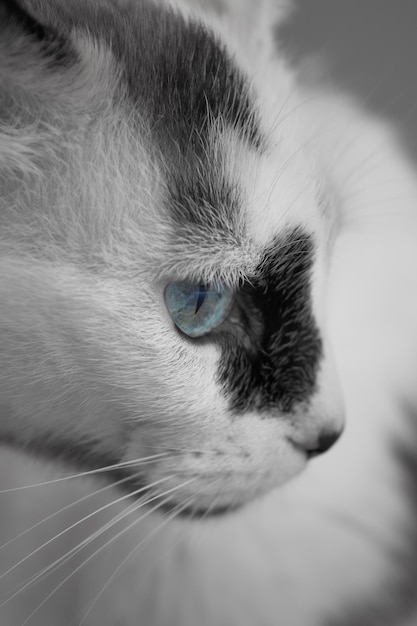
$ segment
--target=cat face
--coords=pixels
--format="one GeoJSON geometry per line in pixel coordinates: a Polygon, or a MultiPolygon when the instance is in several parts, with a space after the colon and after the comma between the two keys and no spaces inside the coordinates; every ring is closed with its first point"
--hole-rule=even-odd
{"type": "MultiPolygon", "coordinates": [[[[332,226],[326,193],[295,125],[290,131],[278,114],[295,88],[289,73],[271,56],[272,40],[265,36],[261,47],[257,29],[252,40],[260,65],[246,49],[242,66],[235,61],[240,39],[232,35],[228,46],[219,34],[226,28],[216,17],[191,18],[186,7],[176,10],[148,2],[59,3],[26,2],[27,12],[12,3],[2,7],[2,41],[13,41],[13,55],[3,47],[1,114],[4,118],[2,166],[2,253],[7,273],[2,285],[1,348],[8,365],[0,380],[0,404],[4,407],[0,427],[1,440],[91,469],[113,465],[112,478],[137,495],[152,493],[162,506],[207,514],[239,505],[300,473],[310,456],[331,446],[342,431],[342,408],[326,330],[325,304],[332,226]],[[29,87],[25,78],[28,64],[36,77],[29,87]]],[[[236,18],[232,4],[223,8],[236,18]]]]}

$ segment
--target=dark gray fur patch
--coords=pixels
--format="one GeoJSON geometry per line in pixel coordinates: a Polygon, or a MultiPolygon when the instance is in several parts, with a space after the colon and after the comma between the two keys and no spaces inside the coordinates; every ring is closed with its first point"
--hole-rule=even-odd
{"type": "Polygon", "coordinates": [[[168,7],[157,6],[147,0],[109,3],[104,0],[92,3],[83,1],[71,2],[71,8],[60,2],[54,9],[64,33],[74,26],[87,32],[95,38],[106,43],[113,52],[124,74],[124,82],[130,96],[139,110],[151,118],[153,134],[164,144],[179,146],[182,152],[205,146],[207,131],[214,122],[221,119],[226,125],[235,129],[256,148],[262,141],[257,115],[246,79],[233,61],[222,43],[198,21],[189,21],[168,7]]]}
{"type": "Polygon", "coordinates": [[[237,289],[234,308],[227,320],[207,337],[197,341],[213,341],[220,345],[221,349],[218,377],[222,390],[234,412],[238,414],[248,411],[290,413],[300,402],[308,402],[316,390],[316,379],[322,355],[322,341],[313,315],[310,283],[314,252],[313,239],[299,227],[276,239],[266,252],[254,274],[237,289]]]}
{"type": "Polygon", "coordinates": [[[243,74],[237,69],[222,44],[200,23],[186,20],[167,8],[163,9],[144,2],[133,14],[117,15],[119,23],[111,37],[110,43],[116,55],[126,68],[126,78],[131,96],[152,115],[155,130],[163,136],[164,140],[168,137],[187,150],[189,146],[197,147],[213,122],[221,119],[229,126],[239,130],[244,137],[256,146],[262,143],[256,115],[243,74]],[[133,30],[126,32],[127,26],[131,24],[134,17],[133,30]]]}
{"type": "Polygon", "coordinates": [[[322,344],[312,311],[310,276],[314,257],[314,245],[311,237],[303,232],[300,227],[286,236],[279,237],[267,251],[255,274],[239,290],[237,296],[237,313],[240,318],[240,329],[231,328],[222,337],[222,354],[220,362],[219,379],[225,394],[230,400],[232,408],[238,413],[252,410],[269,411],[273,408],[285,413],[291,412],[296,404],[308,401],[316,390],[316,378],[322,355],[322,344]]]}
{"type": "Polygon", "coordinates": [[[175,240],[186,241],[190,239],[190,227],[194,244],[199,242],[202,248],[213,242],[215,249],[222,245],[239,245],[243,235],[244,222],[242,214],[242,199],[238,188],[221,179],[221,175],[212,170],[212,162],[207,164],[206,175],[194,172],[190,172],[184,175],[185,167],[182,172],[176,170],[171,176],[167,172],[167,181],[168,195],[167,200],[169,213],[175,224],[175,240]]]}
{"type": "Polygon", "coordinates": [[[70,65],[76,61],[78,57],[72,46],[65,36],[60,33],[51,26],[47,25],[36,19],[15,0],[0,0],[0,36],[5,33],[12,37],[18,37],[22,34],[37,47],[36,52],[40,53],[47,62],[48,66],[52,68],[57,66],[61,67],[70,65]]]}
{"type": "Polygon", "coordinates": [[[222,44],[198,22],[187,22],[181,17],[168,10],[163,11],[151,5],[144,5],[142,15],[135,32],[135,48],[127,51],[125,42],[119,40],[115,48],[126,65],[126,73],[130,91],[135,99],[145,101],[146,108],[152,112],[155,130],[160,129],[165,138],[167,131],[174,140],[186,148],[190,145],[197,147],[213,122],[221,119],[228,126],[238,130],[249,141],[256,146],[262,143],[256,115],[243,74],[236,67],[222,44]]]}

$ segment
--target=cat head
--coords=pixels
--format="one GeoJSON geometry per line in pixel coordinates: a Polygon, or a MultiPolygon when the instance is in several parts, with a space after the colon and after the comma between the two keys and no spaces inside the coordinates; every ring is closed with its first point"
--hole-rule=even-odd
{"type": "Polygon", "coordinates": [[[0,378],[0,439],[22,448],[93,470],[106,466],[114,481],[164,507],[207,513],[237,506],[297,475],[310,457],[327,449],[341,435],[343,414],[326,328],[326,279],[332,240],[333,220],[323,175],[318,170],[293,111],[297,106],[297,92],[291,72],[281,63],[270,27],[266,29],[274,3],[246,4],[244,12],[232,1],[209,4],[207,14],[195,14],[196,8],[143,1],[4,1],[0,2],[0,171],[1,177],[0,246],[3,274],[0,284],[0,349],[3,363],[0,378]]]}

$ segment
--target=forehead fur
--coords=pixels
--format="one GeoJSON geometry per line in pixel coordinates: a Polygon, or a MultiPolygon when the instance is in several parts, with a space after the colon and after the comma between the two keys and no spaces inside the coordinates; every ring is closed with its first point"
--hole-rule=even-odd
{"type": "Polygon", "coordinates": [[[41,0],[26,0],[26,7],[58,30],[79,32],[109,47],[122,71],[124,87],[140,109],[145,111],[152,121],[153,129],[164,141],[168,138],[178,144],[187,146],[192,142],[198,142],[214,121],[222,120],[226,124],[238,130],[249,141],[256,145],[262,142],[256,111],[247,81],[228,53],[224,45],[199,21],[186,17],[169,7],[157,5],[150,0],[103,0],[87,3],[80,0],[70,3],[59,1],[51,8],[49,4],[41,0]]]}
{"type": "MultiPolygon", "coordinates": [[[[155,273],[162,279],[171,276],[226,280],[235,284],[253,273],[270,238],[271,221],[267,206],[292,206],[300,194],[273,196],[277,174],[274,168],[259,186],[271,140],[263,136],[255,100],[249,81],[225,46],[208,27],[169,8],[143,0],[102,0],[94,2],[54,0],[21,0],[31,17],[67,42],[80,55],[69,71],[62,69],[59,84],[72,89],[73,98],[62,109],[62,118],[54,117],[66,127],[57,131],[47,119],[49,137],[56,136],[59,158],[52,159],[50,176],[44,177],[37,203],[31,199],[31,214],[39,204],[39,234],[45,231],[44,207],[46,197],[56,220],[45,215],[50,244],[59,240],[70,241],[69,249],[81,248],[95,262],[105,256],[105,240],[113,250],[116,240],[123,243],[123,255],[110,256],[115,262],[155,273]],[[55,179],[60,162],[68,164],[61,185],[55,179]],[[258,230],[250,220],[254,214],[266,234],[259,242],[258,230]],[[68,127],[71,131],[71,141],[62,141],[68,127]],[[66,233],[60,232],[62,222],[66,233]]],[[[277,160],[285,165],[278,177],[281,184],[289,174],[288,156],[284,147],[277,160]]],[[[55,84],[55,74],[49,73],[50,82],[55,84]]]]}
{"type": "MultiPolygon", "coordinates": [[[[110,51],[116,63],[117,71],[114,78],[115,106],[120,107],[128,103],[133,134],[137,135],[137,142],[146,144],[150,160],[158,162],[157,169],[161,175],[163,203],[158,208],[173,225],[169,248],[164,247],[164,260],[168,270],[175,264],[170,261],[181,256],[184,265],[190,268],[190,259],[194,259],[194,270],[208,274],[223,272],[235,275],[243,271],[242,255],[244,242],[241,206],[245,199],[236,179],[231,176],[226,150],[232,136],[234,145],[240,143],[255,154],[262,152],[264,143],[254,97],[247,78],[217,36],[201,22],[187,17],[172,8],[144,0],[103,0],[86,3],[80,0],[69,3],[59,0],[52,4],[39,0],[25,0],[27,10],[48,27],[74,41],[82,41],[88,48],[84,57],[88,61],[97,47],[110,51]],[[142,121],[135,124],[135,115],[142,121]]],[[[250,265],[257,264],[259,255],[246,245],[250,265]]],[[[143,169],[148,167],[143,160],[136,165],[143,169]]],[[[136,175],[136,185],[143,178],[136,175]]]]}

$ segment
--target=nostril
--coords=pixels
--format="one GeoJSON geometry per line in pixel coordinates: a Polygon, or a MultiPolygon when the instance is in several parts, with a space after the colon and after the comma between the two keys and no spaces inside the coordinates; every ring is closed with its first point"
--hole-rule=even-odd
{"type": "Polygon", "coordinates": [[[319,436],[318,443],[317,447],[313,449],[308,451],[309,458],[322,454],[329,450],[336,442],[339,438],[341,434],[341,431],[339,432],[327,432],[323,433],[319,436]]]}

